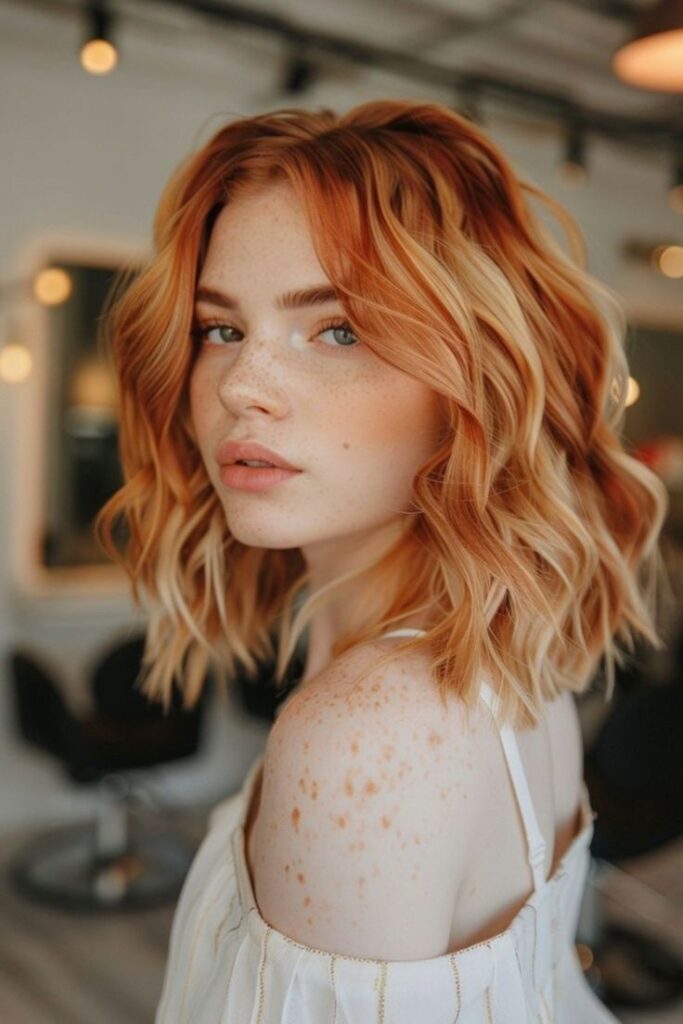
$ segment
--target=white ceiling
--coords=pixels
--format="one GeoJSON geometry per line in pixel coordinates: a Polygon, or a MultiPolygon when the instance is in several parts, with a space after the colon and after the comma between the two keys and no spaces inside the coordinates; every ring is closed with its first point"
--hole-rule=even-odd
{"type": "MultiPolygon", "coordinates": [[[[239,7],[253,15],[268,15],[305,33],[319,33],[429,62],[444,71],[485,73],[546,91],[552,91],[591,110],[655,120],[676,118],[683,133],[683,105],[679,96],[648,92],[620,84],[610,69],[610,54],[630,33],[636,13],[652,0],[342,0],[246,0],[234,5],[225,0],[206,0],[206,6],[227,9],[239,7]]],[[[244,53],[266,58],[284,50],[282,38],[274,31],[219,21],[175,0],[110,0],[109,6],[129,28],[154,37],[162,47],[171,48],[175,40],[204,39],[212,59],[224,44],[226,56],[235,45],[244,53]]],[[[84,3],[77,0],[3,0],[8,7],[34,8],[60,19],[78,20],[84,3]]],[[[334,48],[318,55],[320,74],[373,77],[373,70],[339,55],[334,48]]],[[[406,84],[419,84],[407,75],[406,84]]]]}
{"type": "MultiPolygon", "coordinates": [[[[637,9],[647,7],[651,0],[447,0],[255,0],[248,0],[248,10],[274,15],[306,31],[318,31],[409,54],[456,71],[490,72],[558,90],[583,104],[625,114],[664,116],[681,111],[681,97],[642,91],[619,83],[610,69],[610,55],[631,31],[637,9]]],[[[200,14],[183,10],[169,0],[128,1],[126,8],[148,18],[182,15],[186,26],[208,24],[200,14]]],[[[211,21],[213,31],[231,32],[211,21]]]]}

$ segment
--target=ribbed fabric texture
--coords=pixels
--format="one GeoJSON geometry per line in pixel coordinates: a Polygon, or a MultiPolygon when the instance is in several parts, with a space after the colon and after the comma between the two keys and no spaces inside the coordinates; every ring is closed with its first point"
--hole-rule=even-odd
{"type": "MultiPolygon", "coordinates": [[[[334,954],[303,945],[271,927],[259,914],[246,864],[244,822],[263,756],[254,761],[239,792],[213,808],[206,836],[191,865],[176,908],[163,987],[154,1024],[442,1024],[619,1024],[588,987],[576,955],[574,941],[588,867],[594,818],[585,784],[582,791],[582,826],[550,879],[543,879],[544,842],[534,811],[514,734],[508,725],[499,730],[513,790],[522,814],[535,889],[506,930],[488,940],[439,957],[409,961],[388,961],[334,954]]],[[[486,683],[481,693],[496,720],[496,696],[486,683]]],[[[413,635],[421,631],[401,629],[384,636],[413,635]]]]}

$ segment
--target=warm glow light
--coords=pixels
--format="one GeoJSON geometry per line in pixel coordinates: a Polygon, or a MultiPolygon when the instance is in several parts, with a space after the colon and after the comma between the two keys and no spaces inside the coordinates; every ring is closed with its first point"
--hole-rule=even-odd
{"type": "Polygon", "coordinates": [[[670,278],[679,278],[683,277],[683,246],[675,245],[669,245],[661,249],[658,256],[658,269],[666,276],[670,278]]]}
{"type": "Polygon", "coordinates": [[[102,75],[111,72],[116,66],[118,59],[116,48],[106,40],[97,38],[89,40],[82,48],[80,55],[81,64],[85,70],[92,74],[102,75]]]}
{"type": "Polygon", "coordinates": [[[33,362],[31,354],[25,346],[17,343],[7,343],[0,351],[0,380],[10,383],[18,383],[27,379],[31,373],[33,362]]]}
{"type": "Polygon", "coordinates": [[[72,284],[70,276],[61,268],[47,268],[37,274],[33,284],[34,295],[41,304],[49,306],[59,305],[68,299],[72,291],[72,284]]]}
{"type": "Polygon", "coordinates": [[[638,383],[633,377],[629,376],[628,380],[625,407],[628,407],[634,404],[638,400],[640,393],[640,388],[638,383]]]}
{"type": "Polygon", "coordinates": [[[616,75],[629,84],[651,90],[676,92],[683,91],[683,28],[661,32],[636,39],[623,46],[613,57],[612,66],[616,75]]]}
{"type": "Polygon", "coordinates": [[[83,358],[76,367],[70,386],[70,401],[73,405],[85,408],[102,408],[116,410],[118,406],[118,396],[115,378],[104,361],[95,356],[83,358]]]}
{"type": "Polygon", "coordinates": [[[669,201],[671,208],[680,213],[683,213],[683,184],[679,184],[671,188],[669,194],[669,201]]]}

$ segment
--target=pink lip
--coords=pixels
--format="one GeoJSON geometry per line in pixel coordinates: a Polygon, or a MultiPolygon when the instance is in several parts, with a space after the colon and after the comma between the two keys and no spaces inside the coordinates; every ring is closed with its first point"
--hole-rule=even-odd
{"type": "Polygon", "coordinates": [[[256,441],[250,441],[226,440],[219,445],[216,454],[216,460],[220,466],[235,463],[239,460],[258,460],[270,462],[277,467],[293,471],[299,471],[299,467],[293,465],[277,452],[256,441]]]}
{"type": "Polygon", "coordinates": [[[251,467],[238,464],[224,464],[219,470],[219,477],[225,485],[234,489],[248,491],[262,491],[273,487],[299,475],[301,471],[297,470],[290,470],[279,467],[251,467]]]}

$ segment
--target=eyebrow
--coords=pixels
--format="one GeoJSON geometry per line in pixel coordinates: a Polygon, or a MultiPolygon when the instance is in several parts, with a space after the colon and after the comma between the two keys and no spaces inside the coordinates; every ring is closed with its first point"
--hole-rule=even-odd
{"type": "MultiPolygon", "coordinates": [[[[285,292],[276,299],[275,308],[281,310],[298,309],[340,300],[337,291],[329,285],[319,285],[306,289],[285,292]]],[[[203,301],[226,309],[235,310],[239,309],[238,301],[226,293],[218,289],[209,287],[198,287],[195,296],[195,302],[203,301]]]]}

